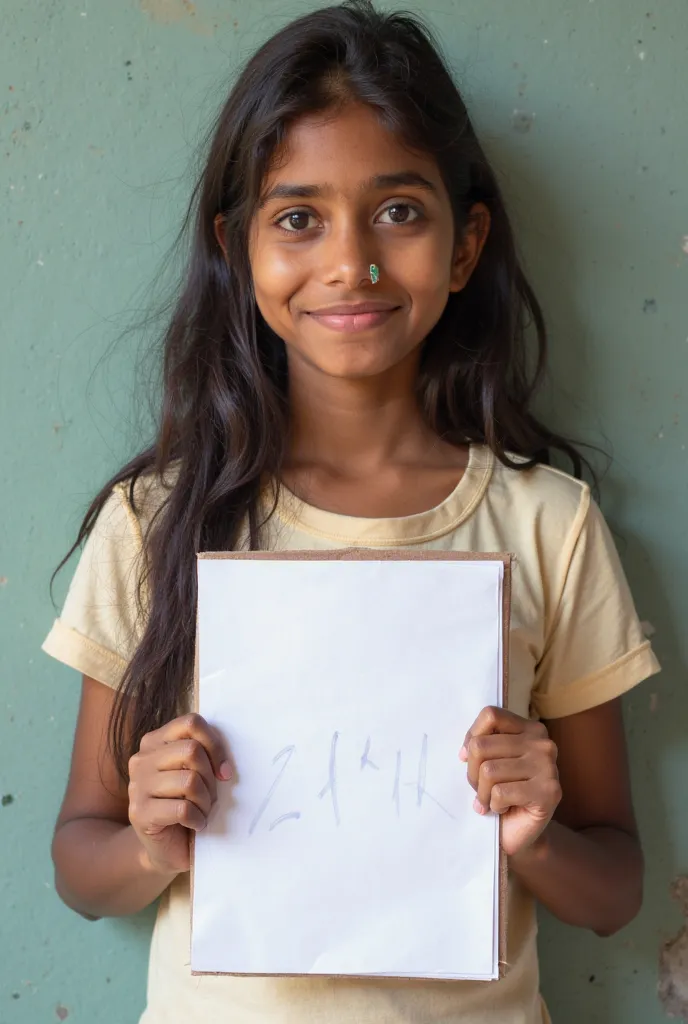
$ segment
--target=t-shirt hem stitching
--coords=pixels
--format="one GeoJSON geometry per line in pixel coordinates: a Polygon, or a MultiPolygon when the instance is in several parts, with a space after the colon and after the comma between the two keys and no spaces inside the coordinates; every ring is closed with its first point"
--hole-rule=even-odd
{"type": "Polygon", "coordinates": [[[595,706],[622,694],[661,670],[652,650],[650,640],[623,655],[605,668],[583,677],[574,683],[568,684],[560,695],[533,695],[533,708],[543,717],[563,717],[595,706]],[[642,658],[644,654],[649,654],[647,667],[648,671],[628,675],[620,686],[611,686],[609,693],[601,700],[596,700],[592,703],[585,703],[585,694],[595,687],[597,697],[605,679],[614,676],[627,665],[637,661],[642,665],[642,658]]]}
{"type": "Polygon", "coordinates": [[[126,660],[119,655],[102,646],[95,641],[57,619],[54,623],[50,633],[44,642],[43,649],[49,644],[51,635],[60,644],[74,645],[84,647],[120,668],[126,668],[127,664],[126,660]]]}

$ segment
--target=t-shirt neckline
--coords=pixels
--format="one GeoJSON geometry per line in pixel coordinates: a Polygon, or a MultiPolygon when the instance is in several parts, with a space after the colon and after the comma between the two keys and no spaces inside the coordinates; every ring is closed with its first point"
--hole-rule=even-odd
{"type": "Polygon", "coordinates": [[[320,509],[301,500],[282,483],[275,512],[283,523],[316,537],[356,545],[393,546],[428,542],[454,530],[473,512],[483,496],[489,482],[494,463],[494,456],[486,446],[470,444],[467,465],[456,487],[440,504],[428,510],[406,517],[375,518],[355,517],[320,509]]]}

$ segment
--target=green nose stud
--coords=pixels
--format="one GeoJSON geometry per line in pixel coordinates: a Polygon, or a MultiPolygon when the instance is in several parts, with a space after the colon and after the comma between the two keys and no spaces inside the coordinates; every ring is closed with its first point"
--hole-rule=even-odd
{"type": "Polygon", "coordinates": [[[370,276],[372,284],[378,283],[380,274],[379,267],[374,264],[370,264],[370,276]]]}

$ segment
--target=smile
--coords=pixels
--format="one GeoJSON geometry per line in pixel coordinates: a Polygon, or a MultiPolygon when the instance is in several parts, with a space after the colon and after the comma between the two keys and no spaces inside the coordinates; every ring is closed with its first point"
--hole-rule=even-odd
{"type": "Polygon", "coordinates": [[[338,312],[315,312],[307,314],[323,326],[335,331],[349,333],[365,331],[385,324],[395,313],[399,311],[400,307],[358,312],[354,310],[348,313],[338,312]]]}

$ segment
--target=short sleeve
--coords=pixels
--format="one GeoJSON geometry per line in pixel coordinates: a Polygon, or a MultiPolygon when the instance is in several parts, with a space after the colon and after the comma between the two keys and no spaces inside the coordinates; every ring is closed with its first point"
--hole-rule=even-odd
{"type": "Polygon", "coordinates": [[[126,489],[118,484],[105,503],[85,544],[68,592],[61,615],[55,622],[42,647],[45,652],[78,671],[112,687],[117,688],[141,636],[138,594],[138,582],[142,559],[142,546],[140,526],[128,500],[126,489]]]}
{"type": "Polygon", "coordinates": [[[582,504],[572,530],[569,561],[565,568],[556,611],[536,673],[532,701],[533,710],[543,719],[563,717],[586,710],[619,696],[658,671],[660,667],[643,632],[613,539],[600,511],[586,489],[582,504]]]}

